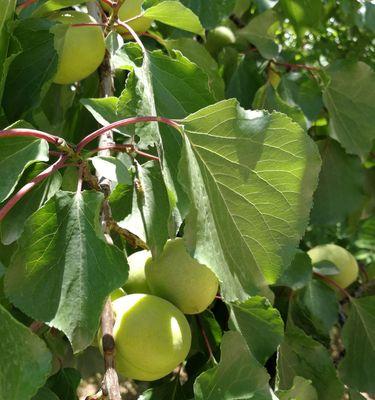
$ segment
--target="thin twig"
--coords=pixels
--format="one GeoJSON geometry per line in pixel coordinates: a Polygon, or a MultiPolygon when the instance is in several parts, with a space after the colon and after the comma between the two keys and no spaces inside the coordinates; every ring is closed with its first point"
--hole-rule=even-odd
{"type": "Polygon", "coordinates": [[[136,249],[137,248],[141,248],[147,250],[149,249],[146,243],[136,235],[126,229],[119,226],[116,221],[112,220],[109,224],[109,227],[111,231],[115,232],[126,240],[132,248],[136,249]]]}
{"type": "Polygon", "coordinates": [[[20,11],[28,7],[37,1],[38,0],[26,0],[26,1],[19,5],[18,7],[18,11],[20,11]]]}
{"type": "Polygon", "coordinates": [[[178,123],[173,120],[167,118],[155,116],[145,116],[141,117],[133,117],[117,121],[106,126],[101,128],[87,136],[78,143],[77,148],[77,152],[80,152],[85,146],[98,137],[102,135],[107,132],[119,127],[130,125],[142,122],[158,122],[166,124],[176,129],[180,132],[181,127],[178,123]]]}
{"type": "Polygon", "coordinates": [[[32,188],[59,169],[65,167],[65,161],[68,156],[60,156],[57,161],[42,172],[25,185],[15,194],[11,197],[8,201],[0,210],[0,221],[2,221],[11,209],[29,192],[32,188]]]}
{"type": "Polygon", "coordinates": [[[0,130],[0,138],[5,137],[32,137],[46,140],[46,141],[55,145],[60,146],[65,144],[65,140],[59,137],[42,131],[32,129],[14,128],[16,129],[0,130]]]}
{"type": "Polygon", "coordinates": [[[38,332],[44,325],[44,322],[39,321],[35,321],[30,324],[29,329],[34,333],[38,332]]]}
{"type": "Polygon", "coordinates": [[[274,60],[272,60],[272,63],[276,65],[282,66],[289,69],[305,69],[311,71],[319,71],[322,70],[318,67],[309,66],[304,64],[296,64],[283,62],[279,62],[274,60]]]}
{"type": "Polygon", "coordinates": [[[214,356],[210,343],[205,330],[202,323],[199,315],[195,315],[198,326],[200,330],[206,346],[210,358],[216,365],[217,363],[217,362],[214,356]]]}
{"type": "Polygon", "coordinates": [[[78,23],[76,24],[71,24],[70,27],[95,27],[99,26],[101,27],[105,27],[108,25],[104,23],[78,23]]]}
{"type": "Polygon", "coordinates": [[[336,287],[339,291],[343,293],[345,297],[346,297],[350,300],[352,298],[348,291],[342,287],[333,280],[327,276],[324,275],[314,271],[313,274],[317,277],[326,282],[330,285],[336,287]]]}

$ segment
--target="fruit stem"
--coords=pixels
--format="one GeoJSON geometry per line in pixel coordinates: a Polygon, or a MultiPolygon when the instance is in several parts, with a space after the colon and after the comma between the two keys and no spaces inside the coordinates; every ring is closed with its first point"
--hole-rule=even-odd
{"type": "Polygon", "coordinates": [[[79,23],[75,24],[72,24],[69,26],[74,27],[98,27],[96,26],[106,27],[107,25],[108,24],[100,23],[79,23]]]}
{"type": "Polygon", "coordinates": [[[142,117],[133,117],[121,120],[113,123],[101,128],[90,134],[80,141],[77,146],[77,151],[78,153],[88,144],[95,139],[103,134],[116,128],[141,122],[158,122],[166,124],[180,131],[181,127],[178,123],[170,119],[156,116],[146,116],[142,117]]]}
{"type": "Polygon", "coordinates": [[[195,315],[198,326],[200,330],[206,346],[210,359],[212,360],[214,364],[218,364],[214,356],[209,340],[203,325],[199,315],[195,315]]]}
{"type": "Polygon", "coordinates": [[[322,274],[314,271],[313,274],[317,277],[326,282],[330,285],[335,287],[342,292],[344,296],[351,300],[352,297],[351,296],[347,290],[342,287],[329,277],[322,274]]]}
{"type": "Polygon", "coordinates": [[[0,223],[12,208],[36,185],[59,169],[65,167],[65,161],[67,157],[66,155],[61,155],[55,163],[51,165],[46,169],[21,188],[16,194],[11,197],[8,201],[0,210],[0,223]]]}

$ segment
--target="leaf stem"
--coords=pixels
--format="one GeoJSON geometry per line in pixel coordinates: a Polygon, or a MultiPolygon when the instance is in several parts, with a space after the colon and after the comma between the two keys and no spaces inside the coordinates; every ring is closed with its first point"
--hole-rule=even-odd
{"type": "Polygon", "coordinates": [[[155,116],[146,116],[142,117],[133,117],[121,120],[108,125],[99,129],[87,136],[78,143],[77,148],[78,153],[88,144],[95,139],[100,136],[107,132],[116,128],[141,122],[158,122],[166,124],[180,131],[180,125],[173,120],[166,118],[155,116]]]}
{"type": "Polygon", "coordinates": [[[213,364],[217,364],[217,362],[214,356],[209,340],[203,325],[199,315],[195,315],[198,326],[200,330],[206,346],[210,359],[215,363],[213,364]]]}
{"type": "Polygon", "coordinates": [[[61,155],[55,163],[51,165],[46,169],[21,188],[16,194],[11,197],[8,201],[0,210],[0,221],[2,221],[8,213],[27,193],[40,182],[52,174],[59,169],[65,167],[65,161],[67,157],[66,155],[61,155]]]}
{"type": "Polygon", "coordinates": [[[38,0],[27,0],[18,6],[18,10],[20,11],[28,7],[37,1],[38,0]]]}
{"type": "Polygon", "coordinates": [[[348,291],[342,287],[333,280],[327,276],[324,275],[314,271],[313,274],[317,277],[324,281],[330,285],[335,287],[346,297],[350,300],[352,298],[348,291]]]}
{"type": "Polygon", "coordinates": [[[53,144],[57,146],[61,146],[65,144],[65,140],[61,138],[42,131],[32,129],[14,128],[16,129],[0,130],[0,138],[3,137],[32,137],[46,140],[48,142],[53,144]]]}

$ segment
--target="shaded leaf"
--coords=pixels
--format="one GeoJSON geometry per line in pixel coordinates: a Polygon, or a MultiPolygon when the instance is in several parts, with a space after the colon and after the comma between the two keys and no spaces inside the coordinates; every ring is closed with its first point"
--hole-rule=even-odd
{"type": "Polygon", "coordinates": [[[264,364],[269,357],[277,350],[277,346],[282,342],[284,334],[284,323],[278,311],[272,307],[268,300],[259,296],[255,296],[243,303],[236,304],[234,303],[231,304],[231,322],[234,328],[240,332],[244,338],[248,347],[260,364],[264,364]]]}
{"type": "Polygon", "coordinates": [[[232,400],[243,399],[272,400],[271,391],[268,384],[269,377],[265,369],[257,361],[248,349],[245,341],[238,332],[226,332],[222,339],[220,363],[215,367],[204,372],[196,379],[194,386],[195,400],[232,400]]]}
{"type": "Polygon", "coordinates": [[[319,400],[341,400],[343,394],[344,388],[343,384],[339,381],[336,375],[336,371],[327,350],[322,345],[305,334],[298,328],[288,323],[288,325],[284,341],[280,346],[277,363],[278,387],[281,390],[286,390],[292,387],[296,376],[299,376],[311,381],[317,392],[319,400]]]}
{"type": "Polygon", "coordinates": [[[319,400],[317,393],[310,380],[307,380],[298,376],[297,375],[294,379],[292,388],[288,390],[277,391],[277,395],[279,400],[319,400]]]}
{"type": "Polygon", "coordinates": [[[343,330],[343,339],[346,352],[344,358],[339,366],[339,374],[344,383],[348,385],[352,388],[362,392],[375,393],[375,383],[373,378],[375,374],[375,296],[370,296],[357,299],[351,299],[350,313],[343,330]]]}
{"type": "Polygon", "coordinates": [[[56,394],[46,387],[42,387],[32,399],[33,400],[60,400],[56,395],[56,394]]]}
{"type": "Polygon", "coordinates": [[[363,190],[364,178],[364,170],[358,157],[346,154],[343,148],[336,141],[327,139],[317,142],[322,158],[322,168],[319,177],[319,182],[318,187],[314,195],[314,206],[311,213],[311,221],[315,224],[335,224],[340,222],[344,222],[349,215],[360,210],[364,202],[364,194],[363,190]]]}
{"type": "Polygon", "coordinates": [[[262,56],[267,59],[271,59],[277,56],[279,51],[279,47],[275,40],[276,34],[279,24],[278,16],[274,10],[270,9],[254,17],[244,28],[239,31],[240,35],[245,38],[251,43],[256,46],[262,56]]]}
{"type": "Polygon", "coordinates": [[[186,136],[183,156],[180,166],[180,178],[191,200],[191,209],[186,221],[185,234],[186,244],[192,255],[202,263],[211,267],[219,278],[223,295],[229,301],[246,299],[249,294],[256,294],[266,289],[267,283],[275,283],[284,267],[291,262],[295,254],[297,245],[306,227],[311,203],[312,193],[316,184],[320,161],[315,145],[299,126],[282,114],[243,110],[235,100],[227,100],[206,108],[186,118],[183,122],[186,136]]]}
{"type": "Polygon", "coordinates": [[[42,17],[46,16],[54,11],[80,4],[85,3],[85,0],[47,0],[38,6],[32,13],[32,17],[42,17]]]}
{"type": "Polygon", "coordinates": [[[36,320],[41,320],[63,331],[68,337],[75,352],[82,350],[91,343],[95,335],[104,302],[109,293],[123,284],[127,277],[127,266],[123,253],[115,247],[105,243],[99,222],[99,215],[103,197],[101,193],[86,191],[82,193],[59,192],[27,220],[24,232],[19,241],[19,246],[6,273],[5,282],[6,294],[17,307],[36,320]],[[51,293],[55,294],[52,298],[51,293]]]}
{"type": "Polygon", "coordinates": [[[108,179],[112,182],[116,182],[120,184],[131,185],[132,183],[132,179],[128,170],[126,166],[120,159],[110,156],[97,156],[90,159],[95,169],[99,175],[104,177],[108,179]]]}
{"type": "Polygon", "coordinates": [[[5,201],[15,188],[22,174],[28,166],[39,161],[48,161],[48,149],[49,151],[48,143],[44,140],[36,139],[29,137],[0,137],[0,169],[2,173],[2,176],[0,188],[0,202],[5,201]]]}
{"type": "Polygon", "coordinates": [[[310,28],[315,29],[319,28],[322,18],[324,10],[322,2],[314,0],[281,0],[280,2],[285,13],[287,17],[297,29],[299,31],[305,28],[310,28]]]}
{"type": "MultiPolygon", "coordinates": [[[[26,219],[34,212],[36,211],[58,191],[62,182],[62,178],[59,172],[56,172],[44,180],[23,197],[10,211],[0,223],[0,228],[1,240],[3,244],[8,245],[12,243],[19,238],[22,233],[26,219]]],[[[47,168],[47,164],[41,163],[32,165],[23,175],[17,187],[20,188],[37,175],[47,168]]]]}
{"type": "Polygon", "coordinates": [[[173,381],[167,382],[153,388],[147,390],[140,395],[139,400],[188,400],[188,399],[182,389],[179,379],[174,379],[173,381]]]}
{"type": "Polygon", "coordinates": [[[360,62],[338,61],[330,66],[327,71],[330,81],[323,93],[323,97],[324,103],[329,112],[330,120],[329,128],[331,136],[338,140],[348,153],[355,154],[364,157],[370,152],[375,136],[375,72],[367,64],[360,62]]]}
{"type": "Polygon", "coordinates": [[[60,400],[78,400],[77,392],[77,388],[81,380],[80,372],[73,368],[63,368],[56,374],[49,379],[48,384],[49,388],[53,390],[58,396],[60,400]]]}
{"type": "Polygon", "coordinates": [[[0,351],[1,355],[0,372],[0,399],[14,400],[27,399],[31,398],[45,382],[51,369],[51,355],[43,341],[26,327],[15,319],[0,304],[0,351]]]}
{"type": "Polygon", "coordinates": [[[294,290],[298,290],[305,286],[311,281],[312,277],[312,268],[311,259],[304,251],[298,250],[292,262],[283,272],[282,276],[277,280],[276,285],[289,287],[294,290]]]}

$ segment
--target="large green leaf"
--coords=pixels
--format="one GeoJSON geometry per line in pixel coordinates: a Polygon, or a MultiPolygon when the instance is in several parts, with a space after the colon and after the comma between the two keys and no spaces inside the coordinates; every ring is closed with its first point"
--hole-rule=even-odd
{"type": "Polygon", "coordinates": [[[300,127],[283,114],[243,110],[235,100],[227,100],[201,110],[183,120],[185,132],[185,144],[180,167],[180,178],[191,200],[191,209],[186,221],[185,231],[186,243],[192,255],[204,264],[210,266],[219,278],[223,295],[228,300],[245,300],[249,294],[258,294],[267,284],[275,282],[283,270],[293,259],[297,245],[306,227],[314,189],[316,185],[320,164],[320,159],[315,145],[300,127]]]}
{"type": "Polygon", "coordinates": [[[312,0],[281,0],[281,4],[287,17],[297,29],[299,31],[308,28],[317,29],[320,25],[324,9],[323,8],[323,4],[325,4],[320,1],[312,0]]]}
{"type": "Polygon", "coordinates": [[[211,29],[219,25],[223,18],[228,17],[231,13],[233,9],[235,4],[235,0],[182,0],[181,1],[183,4],[193,10],[194,13],[199,16],[203,26],[207,29],[211,29]]]}
{"type": "Polygon", "coordinates": [[[277,350],[277,346],[282,342],[284,334],[284,324],[278,311],[272,307],[268,300],[258,296],[254,296],[245,302],[237,304],[231,304],[231,322],[236,330],[240,332],[244,338],[251,352],[261,364],[264,364],[269,357],[277,350]]]}
{"type": "Polygon", "coordinates": [[[329,112],[330,120],[330,134],[339,141],[348,153],[365,157],[370,152],[372,144],[375,138],[375,72],[367,64],[360,62],[338,61],[328,68],[327,72],[331,80],[323,93],[323,100],[329,112]]]}
{"type": "Polygon", "coordinates": [[[82,193],[59,192],[27,220],[23,234],[19,241],[19,247],[6,273],[5,284],[6,293],[13,303],[25,313],[37,320],[41,320],[63,331],[68,337],[75,351],[83,350],[91,343],[95,335],[104,302],[109,293],[123,284],[127,277],[127,266],[123,253],[116,248],[105,243],[99,222],[99,215],[103,197],[101,193],[86,191],[82,193]]]}
{"type": "Polygon", "coordinates": [[[15,319],[0,304],[0,351],[1,355],[0,372],[0,399],[13,400],[30,399],[45,382],[51,369],[51,363],[52,357],[43,341],[37,336],[33,334],[30,330],[15,319]]]}
{"type": "Polygon", "coordinates": [[[194,386],[195,400],[228,400],[247,399],[268,400],[272,400],[271,390],[268,384],[269,377],[266,371],[258,362],[247,347],[246,342],[238,332],[228,332],[223,335],[221,350],[221,359],[219,365],[201,374],[196,380],[194,386]]]}
{"type": "Polygon", "coordinates": [[[349,317],[344,327],[343,334],[343,339],[346,352],[344,358],[339,367],[340,376],[343,381],[352,388],[362,392],[375,393],[375,380],[374,382],[375,371],[375,295],[358,299],[352,299],[349,317]]]}
{"type": "Polygon", "coordinates": [[[336,141],[329,139],[318,141],[318,145],[322,159],[322,167],[319,178],[319,184],[314,196],[314,205],[311,215],[311,221],[315,224],[333,224],[345,221],[349,215],[360,210],[364,202],[364,194],[363,190],[364,178],[364,170],[358,157],[346,154],[342,147],[336,141]]]}
{"type": "Polygon", "coordinates": [[[15,188],[22,174],[28,166],[38,161],[48,161],[48,149],[49,151],[48,143],[44,140],[36,139],[29,137],[0,137],[0,168],[2,175],[0,189],[0,202],[4,201],[12,192],[15,188]]]}
{"type": "Polygon", "coordinates": [[[139,400],[188,400],[182,388],[178,378],[177,378],[169,382],[166,382],[158,386],[149,389],[142,393],[138,399],[139,400]]]}
{"type": "Polygon", "coordinates": [[[277,13],[271,9],[270,9],[255,17],[242,29],[238,33],[245,38],[256,47],[264,58],[271,59],[277,56],[279,51],[279,47],[275,40],[279,22],[277,13]]]}
{"type": "MultiPolygon", "coordinates": [[[[58,191],[62,182],[62,178],[59,172],[56,172],[47,178],[28,193],[15,205],[0,223],[0,236],[3,244],[8,245],[12,243],[19,238],[22,233],[26,219],[34,212],[36,211],[58,191]]],[[[23,175],[17,186],[21,187],[37,175],[47,168],[47,164],[41,163],[32,165],[23,175]]]]}
{"type": "Polygon", "coordinates": [[[180,29],[184,30],[204,36],[204,29],[201,24],[198,17],[188,8],[178,1],[164,1],[156,5],[147,9],[143,14],[143,16],[163,23],[174,27],[180,29]]]}
{"type": "Polygon", "coordinates": [[[4,95],[3,106],[7,116],[11,121],[30,111],[30,109],[39,105],[47,87],[51,82],[57,68],[57,53],[54,47],[54,37],[50,30],[52,22],[46,19],[25,19],[16,24],[13,34],[21,45],[22,51],[15,57],[10,65],[4,88],[4,95]]]}
{"type": "Polygon", "coordinates": [[[318,342],[306,335],[298,328],[293,326],[289,325],[287,329],[284,341],[280,347],[277,361],[278,383],[279,390],[286,390],[292,387],[296,376],[302,377],[311,381],[317,392],[319,400],[341,400],[343,395],[344,387],[337,377],[335,368],[326,349],[318,342]]]}
{"type": "Polygon", "coordinates": [[[42,387],[32,399],[33,400],[60,400],[56,395],[56,394],[46,387],[42,387]]]}
{"type": "Polygon", "coordinates": [[[85,0],[48,0],[44,2],[41,3],[34,11],[33,9],[32,16],[35,17],[42,17],[46,16],[54,11],[69,7],[83,3],[85,3],[85,0]]]}

